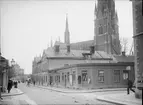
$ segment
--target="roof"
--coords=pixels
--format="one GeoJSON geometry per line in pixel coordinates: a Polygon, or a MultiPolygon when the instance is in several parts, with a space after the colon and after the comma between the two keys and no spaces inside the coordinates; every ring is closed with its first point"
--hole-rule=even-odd
{"type": "MultiPolygon", "coordinates": [[[[56,57],[60,57],[64,58],[62,57],[68,58],[66,57],[71,58],[76,58],[74,57],[79,58],[83,58],[83,53],[90,53],[90,51],[82,50],[72,50],[69,52],[68,53],[66,49],[60,49],[60,51],[59,52],[55,52],[54,50],[55,49],[51,47],[49,48],[46,50],[45,49],[45,53],[44,51],[46,57],[54,57],[52,58],[56,57]]],[[[92,56],[92,58],[111,58],[113,57],[105,52],[101,51],[95,51],[95,52],[92,56]]]]}
{"type": "Polygon", "coordinates": [[[134,62],[134,56],[128,56],[118,55],[114,55],[116,61],[119,62],[134,62]]]}
{"type": "Polygon", "coordinates": [[[71,45],[71,49],[78,50],[78,49],[83,50],[89,50],[90,48],[90,46],[94,45],[94,40],[87,40],[89,41],[85,41],[74,43],[69,44],[71,45]]]}
{"type": "Polygon", "coordinates": [[[82,67],[87,66],[85,67],[90,66],[126,66],[131,65],[129,66],[134,66],[133,62],[129,62],[123,63],[124,62],[120,63],[115,63],[113,62],[109,63],[106,62],[102,63],[88,63],[74,64],[66,66],[59,67],[50,69],[49,71],[52,72],[52,71],[61,70],[69,68],[78,67],[82,67]]]}

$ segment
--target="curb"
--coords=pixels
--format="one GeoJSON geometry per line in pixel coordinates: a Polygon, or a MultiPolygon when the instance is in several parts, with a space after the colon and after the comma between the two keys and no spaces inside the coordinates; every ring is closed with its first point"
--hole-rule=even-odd
{"type": "Polygon", "coordinates": [[[12,94],[4,94],[6,95],[2,94],[1,96],[3,97],[12,96],[21,95],[25,93],[23,92],[19,89],[15,89],[19,92],[12,94]]]}
{"type": "Polygon", "coordinates": [[[80,92],[82,91],[73,92],[65,91],[53,89],[48,88],[39,86],[36,86],[36,87],[50,90],[58,92],[67,93],[89,93],[98,92],[102,92],[115,91],[126,91],[126,89],[122,88],[123,89],[110,90],[100,90],[88,91],[80,92]]]}
{"type": "Polygon", "coordinates": [[[100,96],[96,96],[96,99],[100,101],[103,101],[115,104],[124,105],[140,105],[140,103],[138,103],[127,101],[122,101],[110,98],[108,98],[100,96]]]}
{"type": "Polygon", "coordinates": [[[114,101],[101,98],[100,99],[100,95],[99,97],[97,96],[96,98],[97,100],[106,102],[115,104],[122,105],[126,105],[128,104],[124,104],[120,102],[116,102],[114,101]]]}

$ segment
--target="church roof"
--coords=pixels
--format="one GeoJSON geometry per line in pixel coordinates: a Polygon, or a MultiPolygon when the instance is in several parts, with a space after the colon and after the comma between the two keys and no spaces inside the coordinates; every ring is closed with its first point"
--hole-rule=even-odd
{"type": "Polygon", "coordinates": [[[94,40],[87,40],[89,41],[84,41],[75,43],[71,43],[71,49],[75,49],[78,50],[76,49],[85,50],[89,50],[90,48],[90,46],[94,45],[94,40]]]}
{"type": "MultiPolygon", "coordinates": [[[[83,53],[90,53],[90,51],[82,50],[72,50],[72,48],[70,52],[67,52],[67,49],[60,49],[60,51],[58,53],[53,50],[55,49],[51,47],[49,48],[46,50],[45,49],[45,53],[46,57],[54,58],[58,57],[59,59],[59,57],[64,58],[83,58],[83,53]]],[[[107,58],[112,58],[110,55],[105,52],[101,51],[95,51],[95,52],[92,56],[92,58],[104,58],[102,59],[106,58],[109,59],[107,58]]]]}

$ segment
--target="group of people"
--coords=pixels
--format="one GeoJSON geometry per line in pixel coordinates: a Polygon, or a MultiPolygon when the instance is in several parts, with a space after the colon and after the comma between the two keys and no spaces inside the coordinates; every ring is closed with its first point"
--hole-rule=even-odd
{"type": "Polygon", "coordinates": [[[12,88],[13,85],[15,89],[16,87],[17,89],[18,83],[17,81],[16,81],[9,80],[8,82],[7,89],[9,94],[12,88]]]}
{"type": "Polygon", "coordinates": [[[27,86],[30,86],[30,82],[31,84],[32,82],[35,87],[35,81],[32,81],[31,79],[27,79],[29,80],[26,80],[27,84],[27,86]]]}

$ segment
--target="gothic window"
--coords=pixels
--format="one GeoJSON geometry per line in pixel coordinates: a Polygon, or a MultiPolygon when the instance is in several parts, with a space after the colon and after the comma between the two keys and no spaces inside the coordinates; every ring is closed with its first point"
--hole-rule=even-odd
{"type": "Polygon", "coordinates": [[[99,29],[99,34],[103,34],[103,28],[100,24],[99,29]]]}

